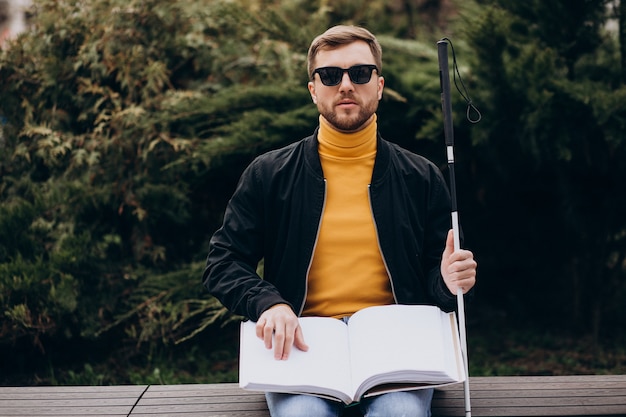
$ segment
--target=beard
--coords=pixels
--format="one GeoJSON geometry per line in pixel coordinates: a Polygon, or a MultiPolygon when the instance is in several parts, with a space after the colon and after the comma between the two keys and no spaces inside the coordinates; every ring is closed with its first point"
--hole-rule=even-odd
{"type": "Polygon", "coordinates": [[[357,111],[343,111],[345,110],[335,111],[336,107],[326,106],[322,104],[318,103],[318,112],[337,130],[343,132],[354,132],[360,130],[370,119],[376,111],[378,107],[378,100],[373,100],[367,103],[359,103],[360,105],[357,111]]]}

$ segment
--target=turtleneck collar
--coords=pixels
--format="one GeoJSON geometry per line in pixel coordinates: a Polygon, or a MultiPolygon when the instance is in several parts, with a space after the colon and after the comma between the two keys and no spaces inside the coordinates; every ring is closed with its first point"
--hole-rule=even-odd
{"type": "Polygon", "coordinates": [[[377,116],[375,113],[368,124],[362,129],[356,132],[350,133],[346,133],[340,132],[333,128],[327,120],[323,116],[319,115],[320,128],[318,133],[319,151],[321,155],[345,158],[358,158],[373,155],[376,151],[377,127],[377,116]]]}

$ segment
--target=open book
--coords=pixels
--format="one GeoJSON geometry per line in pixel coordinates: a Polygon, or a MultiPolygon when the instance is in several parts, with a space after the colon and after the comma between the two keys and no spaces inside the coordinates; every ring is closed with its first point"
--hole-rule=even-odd
{"type": "Polygon", "coordinates": [[[459,341],[455,314],[442,312],[438,307],[421,305],[389,305],[364,308],[354,314],[347,324],[338,319],[321,317],[305,317],[299,319],[309,351],[305,352],[293,348],[287,361],[274,360],[272,349],[266,349],[262,340],[256,337],[254,321],[242,322],[239,373],[239,386],[249,390],[311,394],[342,401],[347,404],[358,401],[361,397],[393,391],[416,389],[461,382],[466,379],[459,341]]]}

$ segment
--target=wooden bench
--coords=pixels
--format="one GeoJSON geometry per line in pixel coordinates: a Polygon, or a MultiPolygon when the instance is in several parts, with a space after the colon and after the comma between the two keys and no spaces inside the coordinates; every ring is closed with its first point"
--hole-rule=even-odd
{"type": "MultiPolygon", "coordinates": [[[[269,417],[263,394],[241,390],[236,383],[212,384],[117,386],[4,387],[0,387],[0,417],[76,416],[123,417],[133,416],[154,417],[269,417]]],[[[472,416],[591,416],[626,415],[626,375],[594,376],[500,377],[472,377],[470,381],[472,416]]],[[[437,388],[433,402],[433,417],[464,416],[463,384],[437,388]]]]}

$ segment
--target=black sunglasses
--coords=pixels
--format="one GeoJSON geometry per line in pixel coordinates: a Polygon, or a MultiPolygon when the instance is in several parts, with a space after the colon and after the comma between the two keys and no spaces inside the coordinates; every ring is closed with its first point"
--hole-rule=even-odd
{"type": "Polygon", "coordinates": [[[379,71],[378,70],[376,65],[371,65],[364,64],[360,65],[356,65],[346,69],[338,67],[324,67],[318,68],[313,71],[313,78],[316,73],[319,74],[322,84],[329,86],[335,86],[341,83],[344,73],[347,72],[351,81],[355,84],[365,84],[369,82],[371,78],[373,70],[379,71]]]}

